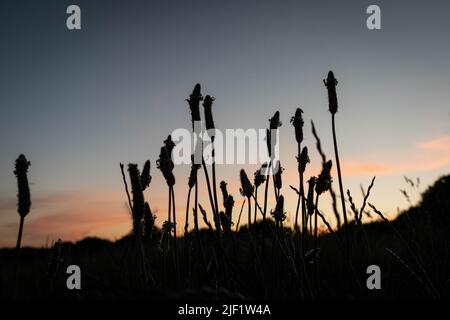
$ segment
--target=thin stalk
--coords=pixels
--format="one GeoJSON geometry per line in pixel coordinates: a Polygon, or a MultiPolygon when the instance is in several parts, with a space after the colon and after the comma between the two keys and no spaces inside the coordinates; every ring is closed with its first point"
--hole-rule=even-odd
{"type": "Polygon", "coordinates": [[[191,186],[188,191],[187,199],[186,212],[185,220],[184,233],[184,251],[186,270],[186,278],[189,278],[190,272],[190,261],[189,250],[188,229],[189,210],[190,204],[190,200],[192,188],[191,186]]]}
{"type": "Polygon", "coordinates": [[[17,242],[16,245],[16,250],[19,251],[21,247],[21,243],[23,231],[24,221],[25,217],[23,216],[21,216],[20,219],[19,229],[17,242]]]}
{"type": "Polygon", "coordinates": [[[218,202],[216,182],[215,157],[215,149],[214,138],[213,136],[211,140],[212,142],[212,177],[213,191],[215,210],[215,219],[217,219],[216,224],[216,228],[220,228],[220,224],[218,210],[218,202]]]}
{"type": "Polygon", "coordinates": [[[302,199],[301,201],[302,205],[302,248],[305,248],[306,244],[306,235],[307,221],[306,202],[304,190],[304,176],[302,171],[300,174],[300,192],[302,199]]]}
{"type": "Polygon", "coordinates": [[[190,200],[192,188],[191,186],[188,191],[187,200],[186,210],[185,214],[185,218],[184,235],[185,241],[186,241],[188,233],[188,226],[189,212],[190,200]]]}
{"type": "Polygon", "coordinates": [[[195,202],[194,207],[194,224],[197,242],[199,251],[201,256],[202,264],[204,268],[205,272],[207,272],[207,268],[206,259],[204,253],[203,248],[200,237],[198,221],[198,182],[195,183],[194,202],[195,202]]]}
{"type": "Polygon", "coordinates": [[[237,233],[239,229],[239,225],[240,223],[241,217],[243,210],[244,204],[245,206],[245,201],[246,201],[244,197],[244,200],[241,206],[240,212],[238,218],[238,220],[236,226],[236,231],[237,233]]]}
{"type": "Polygon", "coordinates": [[[335,126],[335,115],[333,112],[332,117],[332,128],[334,148],[335,154],[339,185],[341,202],[342,206],[343,218],[344,216],[345,234],[346,250],[347,256],[350,252],[350,247],[349,238],[348,231],[349,233],[348,226],[347,214],[345,202],[345,197],[343,189],[342,177],[341,172],[337,142],[335,126]]]}
{"type": "Polygon", "coordinates": [[[20,252],[22,236],[23,232],[24,220],[25,216],[20,216],[20,221],[18,235],[16,246],[16,263],[14,271],[14,298],[15,300],[18,296],[18,279],[20,264],[20,252]]]}
{"type": "MultiPolygon", "coordinates": [[[[257,216],[257,208],[255,204],[254,213],[254,224],[256,224],[257,216]]],[[[255,193],[254,197],[255,199],[255,203],[257,200],[257,195],[258,187],[255,187],[255,193]]]]}
{"type": "Polygon", "coordinates": [[[275,197],[275,200],[278,201],[278,194],[276,185],[275,178],[271,179],[273,180],[273,184],[275,197]]]}
{"type": "Polygon", "coordinates": [[[127,196],[129,206],[131,211],[132,211],[132,206],[131,199],[128,188],[127,182],[125,177],[124,168],[123,164],[121,163],[120,162],[120,166],[123,180],[125,188],[125,189],[127,196]]]}
{"type": "MultiPolygon", "coordinates": [[[[299,176],[299,190],[297,203],[295,217],[295,229],[298,230],[298,216],[300,205],[300,201],[302,196],[300,192],[300,189],[302,185],[301,180],[301,171],[299,168],[298,172],[299,176]]],[[[301,153],[301,144],[299,141],[297,144],[298,153],[297,151],[298,157],[297,155],[298,159],[300,159],[301,153]]],[[[302,215],[302,219],[303,221],[303,217],[302,215]]]]}
{"type": "MultiPolygon", "coordinates": [[[[278,246],[282,254],[286,259],[293,275],[299,286],[299,293],[301,298],[305,297],[304,296],[303,289],[302,290],[303,285],[302,283],[299,275],[296,268],[295,263],[292,257],[285,248],[284,248],[282,243],[277,235],[275,230],[273,230],[272,226],[269,224],[267,224],[268,229],[271,233],[273,237],[274,241],[278,246]]],[[[261,208],[257,202],[255,204],[261,212],[263,212],[261,208]]],[[[282,223],[281,225],[281,231],[282,229],[282,223]]]]}
{"type": "MultiPolygon", "coordinates": [[[[202,158],[202,164],[204,169],[205,177],[207,181],[208,192],[211,205],[213,212],[213,214],[215,225],[217,241],[217,251],[220,255],[219,256],[219,268],[223,271],[224,279],[226,279],[226,272],[225,265],[223,257],[224,257],[224,252],[222,238],[220,223],[219,214],[216,207],[215,203],[217,203],[217,194],[215,180],[215,168],[213,165],[214,195],[214,200],[213,195],[211,191],[210,181],[209,180],[209,176],[204,158],[202,158]]],[[[212,153],[214,156],[214,146],[212,153]]],[[[213,162],[214,164],[214,159],[213,162]]]]}
{"type": "MultiPolygon", "coordinates": [[[[169,191],[168,206],[168,222],[171,223],[172,219],[171,213],[172,211],[171,207],[172,205],[171,197],[172,195],[170,186],[168,190],[169,191]]],[[[172,232],[169,232],[169,238],[171,233],[172,232]]]]}
{"type": "MultiPolygon", "coordinates": [[[[169,186],[168,208],[168,219],[169,225],[171,224],[172,220],[172,214],[171,216],[172,210],[172,196],[171,187],[169,186]]],[[[170,250],[172,251],[172,257],[175,270],[177,270],[176,265],[176,253],[174,250],[170,250]]],[[[168,234],[169,239],[168,242],[174,244],[174,248],[175,246],[174,241],[171,234],[172,232],[172,230],[170,230],[168,234]]],[[[175,285],[176,281],[174,278],[174,283],[175,285]]]]}
{"type": "Polygon", "coordinates": [[[309,218],[309,236],[308,238],[310,243],[309,244],[310,246],[313,241],[313,228],[312,221],[313,219],[311,215],[309,218]]]}
{"type": "Polygon", "coordinates": [[[246,198],[248,199],[248,226],[250,232],[251,222],[251,201],[250,197],[246,198]]]}
{"type": "MultiPolygon", "coordinates": [[[[174,231],[174,246],[175,266],[175,271],[179,281],[180,278],[180,274],[179,271],[180,271],[178,267],[179,263],[178,259],[177,240],[177,231],[176,216],[175,201],[175,197],[173,185],[170,189],[171,195],[172,193],[171,199],[172,197],[172,211],[173,215],[174,231]]],[[[176,282],[179,283],[179,282],[180,281],[176,282]]]]}
{"type": "Polygon", "coordinates": [[[267,224],[266,221],[267,205],[268,195],[268,191],[270,176],[269,172],[271,167],[271,161],[269,161],[266,173],[266,181],[264,197],[264,201],[263,218],[262,237],[262,261],[264,264],[265,250],[265,229],[267,224]]]}
{"type": "Polygon", "coordinates": [[[221,224],[217,225],[216,215],[215,204],[212,191],[211,188],[210,180],[209,179],[209,174],[203,157],[202,160],[202,164],[204,171],[205,177],[207,184],[208,193],[212,211],[214,216],[214,220],[216,224],[216,231],[219,242],[221,243],[221,238],[220,225],[221,224]]]}
{"type": "Polygon", "coordinates": [[[314,264],[314,275],[316,286],[317,293],[319,290],[319,277],[318,258],[317,254],[318,242],[318,229],[317,224],[318,220],[317,218],[318,216],[317,211],[318,213],[319,194],[317,194],[316,197],[316,201],[314,213],[314,264]]]}

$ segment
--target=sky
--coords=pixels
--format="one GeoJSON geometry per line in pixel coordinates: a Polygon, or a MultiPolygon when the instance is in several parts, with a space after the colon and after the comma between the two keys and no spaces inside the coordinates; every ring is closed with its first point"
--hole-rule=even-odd
{"type": "MultiPolygon", "coordinates": [[[[15,159],[23,152],[31,162],[29,176],[32,199],[31,213],[26,217],[23,246],[43,246],[56,239],[75,241],[87,236],[117,239],[129,232],[131,224],[119,163],[138,163],[141,167],[147,158],[151,160],[153,180],[145,196],[161,225],[167,213],[167,187],[155,163],[164,139],[176,128],[190,128],[190,113],[186,101],[195,84],[201,82],[203,94],[210,94],[216,98],[213,108],[216,127],[220,129],[248,128],[265,129],[274,111],[279,110],[283,124],[280,130],[280,160],[285,169],[282,193],[286,198],[287,223],[292,224],[297,197],[288,185],[297,185],[295,132],[289,121],[299,105],[305,112],[305,143],[310,149],[311,163],[306,172],[307,177],[320,173],[320,161],[314,146],[310,122],[314,120],[327,157],[334,160],[330,117],[325,86],[321,83],[331,69],[338,80],[339,111],[336,116],[338,141],[345,189],[350,189],[358,207],[362,200],[360,185],[367,187],[373,176],[377,176],[370,200],[391,218],[409,205],[399,190],[406,188],[415,204],[421,192],[450,169],[450,43],[447,39],[450,26],[448,1],[277,1],[273,0],[183,1],[57,1],[5,0],[0,4],[0,247],[13,247],[16,241],[19,218],[16,206],[17,185],[13,172],[15,159]],[[66,7],[75,3],[81,7],[81,30],[71,31],[66,28],[66,7]],[[368,30],[366,8],[373,3],[381,7],[381,30],[368,30]],[[403,177],[420,178],[420,187],[408,189],[403,177]]],[[[244,167],[251,178],[258,165],[217,165],[218,180],[226,180],[236,201],[234,215],[238,214],[242,200],[239,191],[239,170],[244,167]]],[[[176,208],[180,228],[184,222],[189,166],[181,165],[173,169],[177,179],[175,187],[176,208]]],[[[204,176],[200,173],[200,202],[208,208],[204,176]]],[[[327,195],[322,207],[332,222],[327,195]]],[[[275,205],[270,198],[269,209],[275,205]]]]}

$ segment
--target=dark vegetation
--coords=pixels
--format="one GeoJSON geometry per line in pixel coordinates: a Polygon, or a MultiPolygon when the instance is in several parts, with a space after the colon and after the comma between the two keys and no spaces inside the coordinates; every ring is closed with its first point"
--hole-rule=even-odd
{"type": "MultiPolygon", "coordinates": [[[[16,249],[0,249],[0,297],[73,299],[118,298],[181,299],[325,299],[450,298],[450,176],[442,177],[422,195],[421,201],[391,221],[370,202],[370,192],[375,182],[375,178],[364,193],[364,201],[358,209],[349,190],[344,193],[345,185],[340,173],[338,145],[335,128],[335,116],[338,111],[336,89],[337,81],[331,71],[324,82],[327,88],[333,132],[334,160],[329,160],[323,152],[318,134],[312,122],[312,132],[316,140],[316,148],[322,158],[322,170],[317,176],[306,179],[304,173],[309,161],[307,146],[303,146],[303,110],[298,108],[290,121],[294,127],[298,153],[298,186],[290,186],[298,196],[294,230],[282,225],[286,217],[282,189],[282,168],[273,157],[256,172],[252,181],[244,170],[240,170],[241,196],[246,199],[241,208],[235,208],[233,195],[228,194],[226,181],[218,183],[214,160],[211,166],[193,163],[187,185],[188,194],[185,217],[176,216],[172,154],[174,144],[169,135],[165,140],[156,164],[167,182],[168,202],[167,218],[160,229],[156,227],[150,204],[145,198],[144,191],[148,188],[151,199],[150,161],[146,162],[141,173],[136,163],[127,165],[128,177],[124,165],[120,164],[126,197],[132,214],[133,228],[129,235],[115,242],[92,238],[73,243],[57,241],[51,249],[21,248],[21,232],[25,216],[29,213],[31,204],[27,178],[29,163],[22,154],[17,160],[15,172],[18,180],[20,229],[16,249]],[[82,273],[82,289],[69,291],[66,287],[66,267],[72,264],[80,266],[82,273]],[[369,275],[365,272],[369,265],[378,265],[381,270],[381,290],[369,290],[365,284],[369,275]],[[330,191],[333,201],[333,215],[325,215],[320,208],[320,195],[330,191]],[[339,195],[335,195],[330,171],[335,161],[337,164],[339,195]],[[198,199],[198,185],[204,178],[208,191],[208,199],[198,199]],[[279,166],[278,172],[261,175],[273,164],[279,166]],[[362,223],[365,215],[378,217],[377,222],[362,223]],[[268,196],[276,199],[276,208],[268,208],[268,196]],[[176,234],[175,224],[184,226],[183,234],[176,234]],[[327,218],[334,216],[337,228],[332,228],[327,218]],[[199,229],[199,218],[205,222],[206,229],[199,229]],[[194,226],[186,224],[192,214],[194,226]],[[198,170],[203,171],[203,178],[198,177],[198,170]]],[[[203,98],[198,84],[187,100],[192,114],[192,125],[200,119],[199,104],[203,101],[206,129],[215,129],[212,111],[214,99],[208,95],[203,98]]],[[[273,153],[271,142],[277,139],[275,131],[281,124],[278,110],[270,120],[266,137],[269,156],[273,153]]],[[[404,178],[411,187],[417,187],[417,182],[404,178]]]]}

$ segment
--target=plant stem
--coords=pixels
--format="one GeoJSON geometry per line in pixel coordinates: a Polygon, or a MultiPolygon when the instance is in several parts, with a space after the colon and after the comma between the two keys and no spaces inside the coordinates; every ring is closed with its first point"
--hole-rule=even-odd
{"type": "Polygon", "coordinates": [[[128,188],[127,182],[125,177],[124,168],[123,164],[121,163],[120,162],[120,166],[123,180],[125,188],[125,190],[127,195],[128,203],[131,211],[132,213],[132,206],[131,199],[128,188]]]}
{"type": "Polygon", "coordinates": [[[187,200],[185,221],[184,232],[184,254],[185,258],[186,274],[186,279],[190,278],[189,277],[190,271],[190,262],[189,249],[188,230],[189,210],[190,200],[192,188],[191,186],[188,191],[187,200]]]}
{"type": "MultiPolygon", "coordinates": [[[[300,205],[301,198],[302,196],[300,190],[302,186],[301,171],[299,167],[298,171],[299,177],[299,188],[298,199],[296,208],[295,221],[295,229],[298,230],[298,216],[300,205]]],[[[297,157],[298,161],[300,161],[301,151],[301,144],[299,141],[297,144],[298,153],[297,151],[298,156],[297,157]]],[[[302,223],[303,221],[303,215],[302,217],[302,223]]]]}
{"type": "MultiPolygon", "coordinates": [[[[212,192],[211,187],[210,181],[209,178],[209,174],[203,157],[202,160],[202,164],[204,171],[205,177],[207,184],[208,193],[212,211],[215,223],[217,222],[216,217],[216,210],[212,192]]],[[[220,224],[218,227],[216,223],[216,230],[219,241],[221,242],[221,237],[220,228],[220,224]]]]}
{"type": "MultiPolygon", "coordinates": [[[[255,204],[254,213],[254,224],[256,224],[257,216],[257,208],[255,204]]],[[[257,195],[258,187],[255,187],[255,193],[254,198],[255,196],[255,202],[257,202],[257,195]]]]}
{"type": "Polygon", "coordinates": [[[197,181],[195,185],[194,200],[195,204],[194,205],[194,224],[196,235],[198,247],[201,256],[202,264],[204,268],[204,271],[207,272],[207,268],[206,259],[204,253],[203,248],[200,237],[198,222],[198,183],[197,181]]]}
{"type": "Polygon", "coordinates": [[[250,197],[246,198],[248,199],[248,226],[250,232],[251,222],[251,201],[250,197]]]}
{"type": "MultiPolygon", "coordinates": [[[[175,199],[174,189],[173,186],[169,189],[172,195],[172,208],[174,227],[174,246],[175,266],[175,270],[178,280],[180,280],[180,274],[178,257],[177,242],[177,229],[176,218],[175,199]]],[[[180,281],[176,282],[179,283],[180,281]]]]}
{"type": "Polygon", "coordinates": [[[23,232],[24,220],[25,216],[20,216],[20,221],[18,235],[16,246],[16,263],[14,271],[14,299],[17,299],[18,295],[18,280],[20,264],[20,252],[22,236],[23,232]]]}
{"type": "Polygon", "coordinates": [[[244,197],[244,200],[241,206],[240,212],[238,218],[237,225],[236,223],[236,228],[235,232],[238,232],[239,231],[239,227],[242,213],[244,205],[245,205],[245,201],[246,201],[244,197]]]}
{"type": "Polygon", "coordinates": [[[335,154],[336,162],[338,177],[340,193],[342,208],[344,220],[345,229],[345,240],[346,244],[345,246],[346,250],[345,251],[347,256],[350,252],[350,248],[349,237],[348,232],[349,232],[348,228],[347,211],[346,213],[345,197],[343,189],[342,177],[341,172],[337,142],[335,126],[335,115],[333,112],[332,117],[332,128],[334,148],[335,154]]]}
{"type": "Polygon", "coordinates": [[[318,258],[317,252],[318,248],[318,228],[317,223],[318,219],[317,218],[318,216],[317,211],[318,213],[319,194],[317,194],[316,197],[316,201],[314,213],[314,264],[314,275],[316,287],[316,291],[319,292],[319,277],[318,258]]]}
{"type": "Polygon", "coordinates": [[[188,191],[187,200],[186,211],[185,216],[185,220],[184,233],[185,241],[187,238],[188,232],[188,228],[189,210],[190,200],[192,188],[191,186],[188,191]]]}
{"type": "Polygon", "coordinates": [[[215,160],[215,154],[214,137],[212,137],[212,176],[213,192],[215,209],[215,213],[214,218],[217,219],[216,224],[216,229],[217,227],[220,231],[220,223],[218,209],[218,201],[216,183],[216,179],[215,160]]]}
{"type": "Polygon", "coordinates": [[[264,197],[263,221],[262,234],[262,252],[261,254],[262,258],[262,262],[264,265],[265,249],[265,230],[267,222],[266,221],[267,205],[268,195],[268,191],[270,176],[271,161],[269,161],[266,171],[266,181],[264,197]]]}

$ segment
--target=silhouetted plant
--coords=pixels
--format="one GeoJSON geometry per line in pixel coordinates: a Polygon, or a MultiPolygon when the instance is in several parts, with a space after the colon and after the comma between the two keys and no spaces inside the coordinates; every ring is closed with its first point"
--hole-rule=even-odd
{"type": "Polygon", "coordinates": [[[31,204],[30,195],[30,191],[29,187],[27,174],[30,163],[22,153],[17,159],[15,163],[15,169],[14,173],[17,177],[18,193],[18,212],[20,216],[20,222],[17,242],[16,249],[19,250],[21,246],[21,242],[24,222],[25,217],[27,216],[30,211],[31,204]]]}
{"type": "Polygon", "coordinates": [[[196,84],[189,98],[190,99],[185,100],[189,103],[190,110],[191,112],[192,128],[194,131],[194,122],[201,121],[200,115],[200,111],[199,107],[200,103],[203,99],[202,95],[201,94],[201,88],[200,84],[196,84]]]}
{"type": "Polygon", "coordinates": [[[169,243],[171,232],[172,234],[173,230],[175,227],[174,223],[168,221],[164,221],[162,227],[161,231],[162,231],[161,235],[160,244],[160,249],[164,252],[168,251],[170,247],[170,241],[169,243]]]}
{"type": "Polygon", "coordinates": [[[338,110],[338,104],[337,100],[336,87],[338,83],[337,79],[335,79],[333,72],[329,71],[327,79],[322,80],[327,88],[329,104],[329,110],[331,114],[332,118],[332,124],[333,140],[338,178],[340,193],[342,208],[343,215],[344,219],[346,242],[346,251],[348,255],[350,252],[350,245],[348,232],[350,231],[347,229],[348,223],[347,215],[345,203],[345,197],[342,179],[337,142],[335,124],[335,115],[338,110]]]}
{"type": "MultiPolygon", "coordinates": [[[[315,207],[314,236],[314,249],[317,253],[318,247],[318,218],[317,220],[318,214],[319,196],[330,189],[332,181],[330,172],[331,172],[332,163],[331,159],[323,164],[322,170],[318,177],[316,181],[315,187],[316,195],[315,207]]],[[[316,254],[315,265],[315,273],[316,285],[317,291],[319,286],[318,273],[318,258],[316,254]]]]}
{"type": "Polygon", "coordinates": [[[189,223],[187,222],[189,221],[190,199],[192,189],[196,186],[197,182],[197,175],[199,168],[200,170],[200,165],[194,163],[194,155],[192,155],[191,158],[191,168],[189,177],[188,182],[188,192],[186,210],[186,214],[184,230],[185,239],[185,241],[187,236],[189,223]]]}
{"type": "Polygon", "coordinates": [[[212,226],[207,217],[207,215],[206,210],[200,205],[202,204],[199,204],[199,208],[202,215],[203,220],[205,224],[205,226],[206,224],[211,231],[213,231],[214,230],[212,226]]]}
{"type": "Polygon", "coordinates": [[[147,160],[144,165],[144,167],[141,176],[141,183],[143,191],[149,186],[151,181],[152,177],[150,174],[150,171],[151,165],[149,160],[147,160]]]}
{"type": "Polygon", "coordinates": [[[220,211],[219,215],[220,217],[221,225],[224,232],[224,233],[228,233],[231,232],[231,228],[233,224],[230,217],[224,212],[222,211],[220,211]]]}
{"type": "Polygon", "coordinates": [[[142,223],[144,218],[145,212],[145,202],[143,192],[143,187],[141,183],[142,181],[137,164],[129,164],[128,167],[130,178],[131,187],[133,199],[132,212],[133,227],[133,231],[136,241],[138,251],[139,255],[139,259],[141,267],[141,275],[144,279],[144,285],[146,286],[154,282],[153,278],[147,264],[145,253],[142,241],[142,223]]]}
{"type": "Polygon", "coordinates": [[[244,169],[241,169],[240,173],[240,177],[241,185],[240,192],[243,196],[247,198],[248,204],[248,226],[250,229],[251,223],[251,198],[253,195],[254,187],[250,182],[246,173],[244,169]]]}
{"type": "MultiPolygon", "coordinates": [[[[197,246],[202,258],[203,268],[206,272],[206,263],[199,232],[198,217],[198,182],[197,175],[200,165],[195,162],[196,158],[195,155],[201,155],[202,163],[203,165],[204,163],[202,145],[201,143],[196,143],[194,153],[191,157],[191,171],[188,183],[189,188],[186,211],[185,236],[185,242],[187,238],[188,226],[189,205],[192,188],[194,188],[194,206],[193,210],[194,226],[197,242],[197,246]]],[[[200,123],[201,119],[200,114],[200,103],[203,99],[201,92],[201,88],[200,84],[196,84],[188,100],[191,113],[192,129],[195,135],[200,134],[200,126],[195,127],[194,122],[200,123]]],[[[189,257],[189,255],[186,248],[186,257],[189,257]]],[[[208,182],[208,188],[210,188],[209,182],[209,178],[207,178],[208,182]]],[[[207,175],[206,165],[204,169],[207,175]]],[[[189,264],[189,258],[187,258],[189,264]]]]}
{"type": "Polygon", "coordinates": [[[255,190],[254,195],[255,201],[254,218],[254,222],[256,225],[257,215],[257,211],[258,195],[258,190],[259,186],[263,184],[265,182],[266,178],[265,172],[267,164],[266,162],[263,166],[254,173],[254,186],[255,190]]]}
{"type": "Polygon", "coordinates": [[[28,178],[27,176],[30,163],[22,153],[15,161],[15,169],[14,173],[17,179],[18,193],[18,211],[20,218],[18,236],[16,246],[16,263],[14,275],[15,286],[14,289],[14,297],[17,298],[18,292],[18,283],[20,260],[20,251],[25,217],[27,216],[30,211],[31,204],[29,184],[28,183],[28,178]]]}
{"type": "Polygon", "coordinates": [[[272,212],[271,210],[271,214],[275,221],[276,225],[282,228],[282,224],[283,222],[286,218],[286,214],[284,211],[284,199],[283,195],[280,195],[277,201],[275,209],[272,212]]]}
{"type": "Polygon", "coordinates": [[[282,174],[284,170],[284,169],[281,165],[280,161],[277,161],[276,164],[276,172],[273,177],[274,179],[274,185],[275,189],[276,199],[279,197],[282,186],[282,174]]]}
{"type": "MultiPolygon", "coordinates": [[[[332,116],[333,138],[345,225],[345,233],[340,231],[340,220],[331,178],[332,160],[327,161],[316,128],[311,120],[312,131],[322,164],[320,175],[309,179],[306,193],[304,182],[306,166],[310,162],[307,146],[303,146],[303,111],[299,107],[291,119],[297,144],[297,169],[299,177],[298,189],[291,186],[296,192],[297,200],[294,229],[282,227],[286,220],[285,199],[281,194],[283,170],[275,157],[274,148],[278,138],[277,130],[281,125],[280,114],[277,110],[270,119],[266,134],[267,148],[270,160],[254,173],[254,181],[250,181],[244,169],[240,170],[240,191],[243,197],[242,205],[237,219],[233,217],[234,199],[228,191],[226,181],[220,181],[223,208],[219,208],[216,179],[214,141],[214,123],[212,109],[214,98],[208,95],[203,99],[200,85],[196,84],[188,99],[193,129],[199,129],[193,124],[201,120],[199,106],[203,100],[205,124],[212,141],[212,177],[210,181],[203,154],[201,164],[195,164],[194,157],[202,147],[201,143],[196,145],[189,176],[184,231],[184,239],[178,239],[180,252],[184,249],[184,259],[178,260],[175,199],[174,188],[175,180],[172,152],[175,145],[170,136],[165,140],[156,163],[168,186],[168,215],[161,228],[159,243],[162,254],[156,254],[152,264],[156,269],[158,285],[163,291],[178,290],[182,285],[189,291],[200,291],[200,287],[207,288],[209,295],[219,298],[222,291],[232,292],[239,295],[241,291],[248,293],[248,297],[285,298],[292,294],[301,298],[322,297],[322,290],[331,289],[325,293],[332,296],[344,289],[339,286],[334,288],[330,276],[349,280],[353,270],[356,275],[364,262],[380,257],[370,251],[376,246],[369,246],[370,237],[380,236],[372,231],[389,225],[400,242],[393,242],[392,247],[396,250],[386,248],[392,259],[384,262],[395,272],[395,262],[399,262],[423,287],[431,297],[439,298],[445,287],[438,282],[440,275],[429,276],[429,272],[436,266],[422,259],[421,252],[433,248],[425,253],[434,259],[434,250],[445,249],[448,243],[439,243],[430,237],[426,239],[426,246],[419,246],[416,235],[407,228],[408,238],[400,233],[404,220],[390,222],[383,213],[367,202],[374,184],[375,176],[365,192],[361,186],[363,199],[361,207],[357,208],[351,193],[347,189],[347,196],[356,226],[348,225],[345,209],[335,127],[335,115],[338,110],[336,90],[337,81],[331,71],[324,82],[328,91],[329,110],[332,116]],[[334,212],[338,223],[336,232],[327,220],[327,216],[319,210],[319,201],[327,191],[331,192],[334,212]],[[198,203],[198,171],[202,165],[204,169],[211,209],[211,213],[198,203]],[[383,221],[371,225],[362,225],[362,217],[367,204],[383,221]],[[269,214],[273,219],[266,219],[270,176],[272,176],[276,202],[269,214]],[[246,200],[248,204],[248,233],[239,231],[239,224],[246,200]],[[258,189],[265,183],[264,206],[258,204],[258,189]],[[193,232],[189,231],[190,210],[192,210],[194,225],[193,232]],[[207,230],[199,230],[199,212],[207,230]],[[272,250],[272,259],[266,259],[264,253],[267,248],[272,250]],[[262,224],[257,224],[257,210],[263,215],[262,224]],[[360,240],[358,230],[363,231],[367,246],[360,240]],[[347,235],[349,229],[356,231],[351,238],[349,243],[347,235]],[[196,246],[191,244],[191,236],[195,231],[196,246]],[[173,255],[173,261],[165,258],[169,250],[173,255]],[[347,254],[351,244],[354,249],[353,256],[347,254]],[[300,210],[302,223],[300,233],[298,217],[300,210]],[[194,191],[194,205],[190,205],[192,191],[194,191]],[[252,210],[250,198],[254,199],[254,215],[252,210]],[[325,226],[324,232],[320,232],[319,223],[325,226]],[[346,235],[346,242],[342,241],[341,234],[346,235]],[[262,230],[262,242],[259,236],[258,230],[262,230]],[[271,241],[265,241],[265,231],[271,241]],[[341,263],[340,257],[345,257],[345,264],[341,263]],[[314,273],[314,282],[308,281],[314,273]],[[229,260],[231,249],[234,258],[229,260]],[[408,250],[405,255],[402,244],[408,250]],[[197,268],[200,262],[204,268],[197,268]],[[319,256],[321,266],[319,275],[319,256]]],[[[131,198],[122,163],[120,166],[133,221],[133,233],[122,241],[129,239],[137,242],[137,250],[130,251],[138,260],[138,286],[144,282],[144,289],[151,281],[139,277],[152,277],[145,254],[151,255],[159,245],[151,237],[159,233],[149,203],[145,201],[144,192],[149,186],[152,178],[150,174],[151,161],[146,161],[140,174],[137,164],[129,164],[131,198]],[[142,238],[148,239],[145,243],[145,253],[142,238]]],[[[448,205],[444,202],[449,180],[441,180],[439,193],[429,192],[422,202],[427,204],[421,212],[417,207],[410,210],[422,230],[437,228],[430,220],[429,211],[437,210],[443,215],[448,205]]],[[[28,213],[31,205],[27,176],[29,163],[22,154],[16,161],[15,173],[18,181],[18,209],[21,220],[17,249],[19,253],[24,218],[28,213]]],[[[52,282],[57,272],[60,261],[61,242],[57,241],[52,250],[52,259],[48,267],[48,275],[52,282]]],[[[375,240],[383,247],[391,241],[388,234],[375,240]]],[[[349,285],[348,295],[364,292],[353,288],[349,285]]],[[[406,184],[414,188],[417,182],[405,177],[406,184]]],[[[170,296],[181,296],[185,293],[171,292],[170,296]]],[[[445,227],[437,232],[447,232],[445,227]]],[[[405,189],[404,194],[410,196],[405,189]]]]}
{"type": "Polygon", "coordinates": [[[179,277],[178,259],[177,238],[177,226],[176,217],[175,200],[174,187],[175,181],[175,177],[173,173],[174,165],[172,158],[172,152],[175,144],[172,139],[170,134],[165,141],[164,139],[164,145],[165,146],[161,147],[159,158],[157,161],[157,167],[162,173],[165,179],[168,186],[168,224],[173,223],[174,227],[173,229],[168,229],[168,236],[170,239],[171,235],[170,230],[173,230],[173,256],[175,267],[175,271],[176,277],[179,277]]]}
{"type": "MultiPolygon", "coordinates": [[[[314,213],[315,204],[314,203],[314,192],[316,181],[316,177],[312,177],[307,181],[308,185],[308,191],[306,203],[307,207],[307,213],[309,218],[308,219],[311,226],[312,217],[314,213]]],[[[312,227],[310,227],[310,234],[312,234],[312,227]]]]}
{"type": "MultiPolygon", "coordinates": [[[[306,223],[307,219],[306,206],[306,202],[304,188],[304,173],[306,169],[306,166],[310,161],[308,154],[308,149],[305,145],[302,150],[300,156],[298,160],[298,167],[300,178],[300,191],[302,207],[302,230],[303,240],[302,242],[304,246],[306,239],[306,233],[307,225],[306,223]]],[[[299,224],[298,223],[297,221],[298,213],[298,204],[297,202],[296,220],[295,225],[299,224]]]]}
{"type": "Polygon", "coordinates": [[[215,139],[215,126],[212,113],[212,106],[215,99],[209,95],[206,95],[203,101],[206,128],[209,136],[210,135],[212,147],[211,156],[212,154],[212,180],[213,196],[214,204],[213,213],[214,221],[217,232],[218,238],[221,245],[220,225],[220,221],[218,209],[218,201],[216,183],[215,151],[215,147],[214,143],[215,139]]]}
{"type": "MultiPolygon", "coordinates": [[[[298,198],[295,216],[295,221],[294,226],[298,231],[298,214],[300,206],[300,202],[302,202],[302,220],[304,225],[304,200],[303,179],[304,167],[306,167],[306,162],[302,164],[301,162],[302,156],[301,158],[302,153],[301,144],[303,140],[303,127],[304,123],[302,115],[303,111],[301,108],[297,108],[295,114],[291,119],[291,122],[294,127],[295,131],[295,137],[297,144],[297,157],[298,167],[299,181],[298,194],[298,198]],[[303,170],[300,168],[303,164],[303,170]]],[[[307,156],[307,148],[306,150],[306,158],[307,156]]],[[[303,227],[302,230],[304,232],[303,227]]]]}
{"type": "Polygon", "coordinates": [[[226,230],[224,228],[224,231],[230,231],[231,227],[234,223],[232,221],[232,212],[234,205],[234,200],[233,196],[228,193],[227,188],[227,184],[225,181],[221,181],[220,186],[222,192],[223,198],[223,205],[225,209],[225,212],[221,212],[224,214],[220,216],[221,220],[221,224],[223,225],[222,221],[223,222],[227,225],[226,230]]]}

